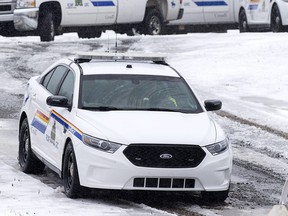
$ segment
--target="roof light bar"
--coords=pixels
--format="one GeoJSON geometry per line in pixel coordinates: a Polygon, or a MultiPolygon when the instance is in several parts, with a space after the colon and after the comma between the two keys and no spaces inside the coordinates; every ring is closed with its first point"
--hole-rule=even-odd
{"type": "Polygon", "coordinates": [[[84,61],[86,60],[88,61],[93,59],[102,60],[116,60],[114,61],[121,60],[125,60],[144,61],[162,62],[166,62],[165,61],[166,56],[162,54],[158,54],[138,53],[79,53],[77,58],[75,58],[75,60],[77,63],[80,59],[80,61],[84,61]]]}

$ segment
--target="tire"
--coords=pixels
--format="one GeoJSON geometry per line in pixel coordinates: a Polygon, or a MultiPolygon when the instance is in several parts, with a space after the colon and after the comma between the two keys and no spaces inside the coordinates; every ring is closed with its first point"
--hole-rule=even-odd
{"type": "Polygon", "coordinates": [[[159,35],[163,34],[164,30],[163,18],[162,15],[158,9],[154,8],[148,10],[145,16],[143,26],[144,24],[144,33],[150,35],[159,35]]]}
{"type": "Polygon", "coordinates": [[[281,16],[279,9],[277,5],[274,5],[271,12],[271,21],[270,28],[271,26],[271,31],[276,33],[277,32],[283,32],[284,30],[284,26],[283,28],[281,16]]]}
{"type": "Polygon", "coordinates": [[[251,31],[250,30],[249,28],[246,14],[244,10],[241,10],[239,14],[239,29],[240,33],[247,32],[251,31]]]}
{"type": "Polygon", "coordinates": [[[54,41],[55,35],[56,34],[55,29],[55,24],[53,18],[53,13],[49,11],[44,13],[40,20],[39,27],[40,40],[43,42],[47,42],[54,41]]]}
{"type": "Polygon", "coordinates": [[[75,154],[73,148],[71,140],[67,145],[64,155],[63,177],[64,183],[64,192],[68,198],[78,198],[80,195],[81,187],[79,182],[79,178],[77,164],[75,154]]]}
{"type": "Polygon", "coordinates": [[[18,159],[21,170],[25,173],[32,174],[37,174],[42,173],[45,167],[45,166],[33,153],[31,149],[31,144],[29,126],[27,118],[25,118],[22,123],[20,128],[19,135],[19,144],[18,159]]]}
{"type": "Polygon", "coordinates": [[[221,203],[225,201],[228,196],[229,192],[229,187],[227,190],[223,191],[202,191],[201,194],[203,202],[208,203],[221,203]]]}

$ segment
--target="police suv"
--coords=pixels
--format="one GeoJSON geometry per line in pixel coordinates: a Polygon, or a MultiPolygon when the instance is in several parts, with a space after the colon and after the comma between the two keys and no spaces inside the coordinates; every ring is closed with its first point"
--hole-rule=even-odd
{"type": "Polygon", "coordinates": [[[81,194],[83,188],[93,188],[127,190],[174,191],[201,191],[203,199],[211,201],[224,201],[228,195],[232,165],[232,151],[229,141],[219,125],[210,118],[206,111],[220,110],[222,103],[218,100],[206,100],[203,105],[199,102],[190,85],[178,72],[167,64],[164,57],[160,55],[134,54],[97,53],[83,55],[73,58],[60,60],[48,68],[43,74],[30,79],[25,94],[19,122],[19,164],[24,173],[41,173],[46,165],[64,179],[64,189],[67,196],[73,198],[81,194]]]}
{"type": "Polygon", "coordinates": [[[127,33],[131,31],[135,28],[145,34],[158,35],[163,32],[163,25],[171,20],[180,19],[183,13],[182,5],[182,0],[60,0],[17,0],[16,8],[14,11],[14,23],[15,27],[18,31],[29,32],[36,32],[40,37],[42,41],[53,41],[55,35],[65,32],[77,32],[80,38],[87,38],[100,37],[102,32],[108,29],[112,29],[120,33],[127,33]]]}
{"type": "Polygon", "coordinates": [[[288,4],[287,0],[245,0],[240,2],[239,25],[240,32],[248,32],[254,28],[263,28],[270,29],[274,32],[281,32],[285,30],[287,31],[288,21],[288,4]]]}

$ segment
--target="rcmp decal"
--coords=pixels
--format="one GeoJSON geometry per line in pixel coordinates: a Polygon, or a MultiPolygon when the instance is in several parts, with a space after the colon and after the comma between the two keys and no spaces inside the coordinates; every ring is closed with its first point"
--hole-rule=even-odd
{"type": "Polygon", "coordinates": [[[68,131],[75,136],[80,140],[82,141],[82,134],[84,133],[75,126],[67,120],[54,110],[53,110],[51,114],[51,118],[55,119],[56,121],[62,125],[63,125],[65,131],[66,130],[68,131]]]}
{"type": "Polygon", "coordinates": [[[49,134],[46,134],[46,141],[50,143],[57,149],[59,148],[59,142],[56,141],[56,122],[55,119],[52,127],[51,133],[50,137],[49,134]]]}

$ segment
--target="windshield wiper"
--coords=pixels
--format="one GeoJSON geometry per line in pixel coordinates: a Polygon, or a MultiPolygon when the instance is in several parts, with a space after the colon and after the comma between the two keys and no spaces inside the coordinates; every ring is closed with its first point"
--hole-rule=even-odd
{"type": "Polygon", "coordinates": [[[122,110],[124,109],[114,107],[106,106],[101,106],[97,107],[82,107],[82,109],[96,111],[109,111],[118,110],[122,110]]]}

